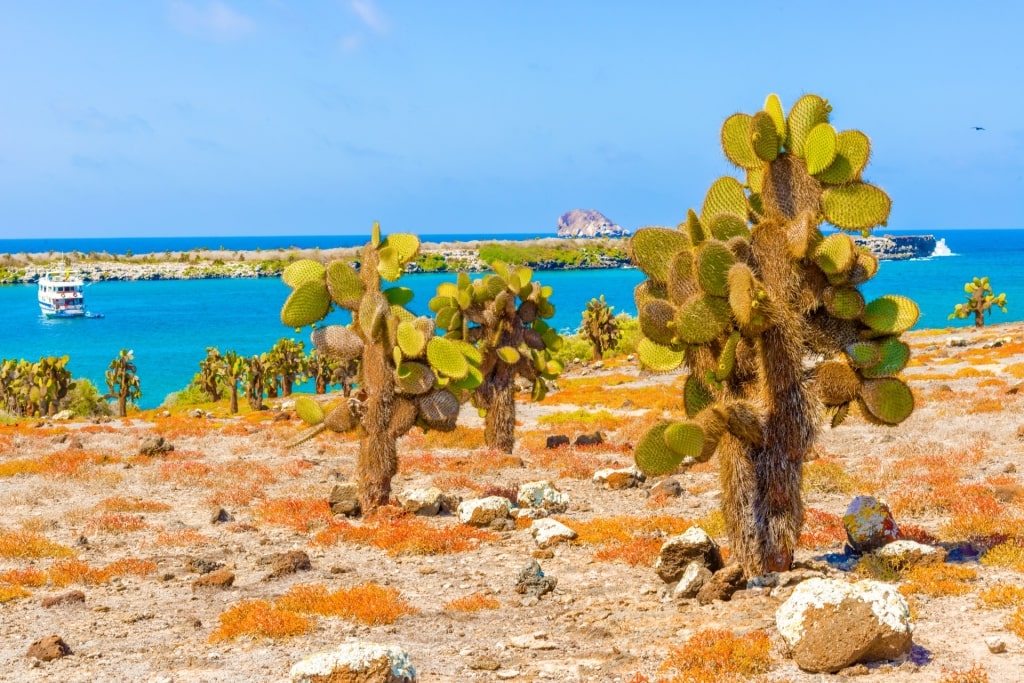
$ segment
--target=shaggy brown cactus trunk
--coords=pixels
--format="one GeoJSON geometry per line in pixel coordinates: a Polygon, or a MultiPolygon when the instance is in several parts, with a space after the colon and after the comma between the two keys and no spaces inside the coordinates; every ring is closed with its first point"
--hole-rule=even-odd
{"type": "Polygon", "coordinates": [[[514,447],[515,413],[514,386],[510,379],[494,387],[485,418],[485,442],[489,447],[497,449],[507,453],[512,453],[514,447]]]}
{"type": "Polygon", "coordinates": [[[395,401],[394,383],[386,380],[391,373],[381,345],[367,344],[362,358],[366,395],[366,411],[361,423],[365,436],[361,438],[357,470],[359,478],[359,497],[363,512],[367,513],[389,502],[392,478],[397,473],[397,437],[390,428],[395,401]]]}

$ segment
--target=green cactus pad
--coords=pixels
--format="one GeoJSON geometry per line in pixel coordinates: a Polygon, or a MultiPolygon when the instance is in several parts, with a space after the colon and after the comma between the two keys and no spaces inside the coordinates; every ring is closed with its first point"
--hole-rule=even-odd
{"type": "Polygon", "coordinates": [[[741,337],[740,332],[733,332],[729,337],[724,345],[714,372],[715,379],[720,382],[724,381],[731,376],[735,367],[736,355],[736,349],[741,337]]]}
{"type": "Polygon", "coordinates": [[[861,368],[868,367],[877,363],[879,358],[879,345],[870,341],[862,341],[850,344],[845,347],[844,351],[852,364],[856,367],[861,368]]]}
{"type": "Polygon", "coordinates": [[[866,417],[888,425],[898,424],[906,419],[912,412],[914,408],[914,400],[912,392],[901,380],[894,378],[866,379],[862,385],[859,402],[866,417]]]}
{"type": "Polygon", "coordinates": [[[531,400],[535,402],[541,401],[546,397],[547,391],[547,386],[544,380],[538,377],[534,380],[531,392],[531,400]]]}
{"type": "Polygon", "coordinates": [[[651,299],[643,305],[638,316],[641,330],[644,336],[661,345],[668,346],[672,344],[675,335],[674,328],[674,321],[678,314],[677,309],[669,302],[658,299],[651,299]]]}
{"type": "Polygon", "coordinates": [[[380,228],[379,222],[375,221],[373,225],[371,230],[371,234],[370,243],[374,248],[378,247],[381,243],[382,236],[380,228]]]}
{"type": "Polygon", "coordinates": [[[809,94],[802,97],[795,102],[789,113],[787,120],[788,137],[786,146],[788,150],[797,156],[803,157],[805,153],[805,142],[811,130],[819,124],[828,122],[830,108],[827,101],[816,95],[809,94]]]}
{"type": "MultiPolygon", "coordinates": [[[[660,285],[648,280],[641,283],[634,288],[634,300],[638,310],[642,308],[645,302],[651,299],[661,299],[666,300],[670,297],[663,285],[660,285]]],[[[538,327],[535,323],[534,327],[538,327]]]]}
{"type": "Polygon", "coordinates": [[[777,94],[772,93],[767,96],[763,109],[771,118],[775,126],[777,134],[780,139],[785,139],[787,131],[786,120],[783,107],[780,99],[777,94]]]}
{"type": "Polygon", "coordinates": [[[540,318],[548,319],[554,316],[556,311],[555,306],[547,300],[543,300],[538,303],[537,314],[540,318]]]}
{"type": "Polygon", "coordinates": [[[360,327],[366,339],[375,339],[384,328],[389,306],[382,293],[367,294],[363,297],[357,314],[360,327]]]}
{"type": "Polygon", "coordinates": [[[669,372],[674,370],[682,364],[684,357],[684,352],[675,350],[656,343],[646,338],[641,338],[636,347],[637,357],[642,365],[653,372],[669,372]]]}
{"type": "Polygon", "coordinates": [[[755,114],[750,121],[750,140],[755,153],[762,162],[771,162],[777,157],[780,149],[780,138],[773,119],[768,113],[762,111],[755,114]]]}
{"type": "Polygon", "coordinates": [[[300,419],[307,424],[312,425],[317,425],[324,421],[325,415],[323,410],[319,404],[312,398],[305,396],[299,396],[295,398],[295,407],[296,413],[300,419]]]}
{"type": "Polygon", "coordinates": [[[726,242],[732,238],[737,236],[747,238],[751,237],[745,218],[734,214],[719,214],[711,218],[709,225],[709,229],[714,238],[723,242],[726,242]]]}
{"type": "Polygon", "coordinates": [[[715,296],[724,297],[728,295],[728,284],[727,275],[734,262],[732,253],[725,244],[717,240],[707,240],[695,249],[694,260],[696,280],[698,284],[705,293],[715,296]]]}
{"type": "Polygon", "coordinates": [[[322,280],[309,280],[296,288],[288,297],[281,310],[280,317],[283,324],[289,327],[297,328],[312,324],[322,319],[328,312],[331,302],[326,285],[322,280]]]}
{"type": "Polygon", "coordinates": [[[428,307],[432,312],[437,313],[446,308],[457,308],[458,304],[457,299],[451,296],[439,295],[438,295],[429,300],[428,307]]]}
{"type": "Polygon", "coordinates": [[[417,395],[425,393],[433,387],[436,377],[429,367],[421,363],[413,362],[405,362],[398,365],[395,371],[396,386],[402,394],[417,395]]]}
{"type": "Polygon", "coordinates": [[[683,342],[689,344],[703,344],[711,341],[724,332],[730,323],[730,303],[725,299],[712,296],[695,297],[682,306],[676,321],[676,336],[683,342]]]}
{"type": "Polygon", "coordinates": [[[851,130],[838,133],[836,143],[836,156],[830,166],[816,175],[820,182],[836,185],[843,184],[858,180],[870,157],[870,140],[861,131],[851,130]]]}
{"type": "Polygon", "coordinates": [[[326,271],[322,264],[316,261],[309,259],[302,259],[288,265],[282,273],[282,281],[286,284],[294,289],[309,281],[323,281],[326,271]]]}
{"type": "Polygon", "coordinates": [[[655,424],[641,439],[634,451],[634,456],[637,467],[648,476],[658,476],[670,473],[681,464],[685,456],[675,451],[668,446],[665,440],[665,433],[674,423],[666,420],[655,424]]]}
{"type": "Polygon", "coordinates": [[[358,310],[365,288],[354,268],[346,262],[339,260],[335,260],[327,267],[327,283],[330,294],[335,303],[351,311],[358,310]]]}
{"type": "Polygon", "coordinates": [[[311,340],[318,352],[337,360],[341,363],[347,363],[357,358],[361,355],[364,345],[363,341],[355,331],[347,327],[335,325],[313,329],[311,340]]]}
{"type": "Polygon", "coordinates": [[[355,415],[352,412],[349,404],[347,400],[343,399],[324,417],[324,425],[333,432],[345,432],[350,430],[357,426],[358,422],[355,415]]]}
{"type": "Polygon", "coordinates": [[[420,419],[431,428],[441,431],[451,431],[455,426],[459,411],[459,403],[456,397],[450,392],[444,389],[436,389],[416,399],[420,419]]]}
{"type": "Polygon", "coordinates": [[[877,273],[879,265],[879,261],[877,257],[865,251],[859,251],[856,262],[847,275],[846,282],[851,285],[858,285],[869,280],[874,277],[877,273]]]}
{"type": "Polygon", "coordinates": [[[483,357],[481,351],[477,347],[470,343],[460,339],[453,340],[456,346],[462,354],[471,365],[479,366],[483,362],[483,357]]]}
{"type": "Polygon", "coordinates": [[[441,375],[457,380],[465,378],[468,373],[469,364],[457,344],[451,340],[441,337],[434,337],[427,343],[427,357],[433,369],[441,375]]]}
{"type": "Polygon", "coordinates": [[[763,163],[758,157],[751,142],[751,116],[741,113],[736,113],[726,119],[722,126],[721,133],[721,144],[725,155],[734,165],[747,169],[754,168],[759,166],[763,163]]]}
{"type": "Polygon", "coordinates": [[[843,233],[834,233],[822,240],[813,251],[812,258],[821,270],[828,275],[834,275],[847,272],[853,266],[858,252],[855,244],[849,236],[843,233]]]}
{"type": "Polygon", "coordinates": [[[747,199],[742,185],[737,179],[730,176],[723,176],[714,181],[707,192],[701,212],[701,222],[707,225],[711,218],[719,214],[731,214],[741,216],[746,216],[748,212],[747,199]]]}
{"type": "Polygon", "coordinates": [[[833,360],[824,362],[818,365],[814,371],[814,380],[820,399],[825,406],[838,406],[854,400],[860,392],[861,381],[856,372],[845,362],[833,360]]]}
{"type": "Polygon", "coordinates": [[[726,245],[732,254],[735,261],[744,263],[750,261],[752,257],[751,245],[750,241],[747,237],[739,236],[734,236],[727,241],[726,245]]]}
{"type": "Polygon", "coordinates": [[[631,260],[636,265],[656,283],[664,284],[668,276],[668,272],[671,261],[675,254],[681,250],[690,248],[691,242],[684,233],[667,228],[647,227],[638,230],[630,239],[628,244],[631,260]]]}
{"type": "Polygon", "coordinates": [[[410,322],[403,321],[398,324],[396,333],[397,343],[403,354],[407,357],[419,357],[423,352],[427,342],[426,336],[414,325],[410,322]]]}
{"type": "Polygon", "coordinates": [[[864,183],[852,183],[846,185],[830,187],[823,191],[821,200],[822,210],[826,220],[837,227],[849,231],[859,231],[868,230],[888,220],[891,207],[891,201],[888,195],[878,187],[864,183]]]}
{"type": "Polygon", "coordinates": [[[473,300],[477,303],[482,303],[490,300],[506,289],[507,285],[505,279],[497,275],[488,275],[474,282],[474,287],[473,300]]]}
{"type": "Polygon", "coordinates": [[[507,364],[512,365],[518,362],[520,358],[520,354],[515,348],[508,346],[498,347],[495,352],[500,360],[507,364]]]}
{"type": "Polygon", "coordinates": [[[751,269],[744,263],[736,263],[730,269],[727,275],[729,294],[729,302],[732,313],[738,323],[743,326],[751,324],[753,318],[758,312],[759,306],[752,306],[753,302],[757,300],[757,293],[761,289],[757,282],[751,269]]]}
{"type": "Polygon", "coordinates": [[[674,452],[682,456],[685,461],[693,461],[699,458],[703,450],[704,444],[704,434],[699,424],[689,421],[677,421],[669,425],[666,429],[663,436],[666,445],[674,452]]]}
{"type": "Polygon", "coordinates": [[[475,389],[480,386],[484,381],[484,376],[481,370],[471,364],[467,375],[464,379],[450,382],[448,386],[449,390],[460,391],[470,391],[475,389]]]}
{"type": "Polygon", "coordinates": [[[399,279],[403,271],[403,265],[399,259],[398,252],[392,247],[382,247],[379,252],[379,261],[377,265],[377,271],[381,278],[390,282],[399,279]]]}
{"type": "Polygon", "coordinates": [[[701,222],[699,218],[693,210],[689,208],[686,221],[678,226],[678,231],[683,233],[689,236],[690,242],[693,246],[698,245],[709,237],[709,233],[701,222]]]}
{"type": "Polygon", "coordinates": [[[393,287],[382,291],[390,305],[403,306],[411,302],[414,297],[413,290],[405,287],[393,287]]]}
{"type": "Polygon", "coordinates": [[[454,307],[450,307],[438,311],[436,319],[437,327],[446,330],[460,330],[462,323],[462,315],[458,308],[454,307]]]}
{"type": "Polygon", "coordinates": [[[876,342],[878,346],[878,361],[861,371],[864,378],[878,378],[895,376],[904,369],[909,361],[911,353],[909,346],[894,336],[889,336],[876,342]]]}
{"type": "Polygon", "coordinates": [[[390,305],[389,309],[391,316],[401,322],[412,322],[416,318],[415,314],[402,306],[390,305]]]}
{"type": "Polygon", "coordinates": [[[668,295],[673,303],[682,303],[700,292],[696,281],[693,276],[693,253],[689,250],[682,250],[676,254],[670,265],[667,286],[668,295]]]}
{"type": "Polygon", "coordinates": [[[820,173],[829,167],[835,159],[837,150],[837,135],[835,130],[829,123],[820,123],[809,132],[806,139],[804,149],[808,172],[813,175],[820,173]]]}
{"type": "Polygon", "coordinates": [[[530,284],[533,272],[532,269],[526,266],[516,266],[507,281],[509,290],[517,295],[530,284]]]}
{"type": "MultiPolygon", "coordinates": [[[[747,169],[747,186],[752,194],[756,194],[761,192],[763,185],[764,170],[762,166],[754,169],[747,169]]],[[[749,203],[749,196],[748,198],[748,205],[749,203]]]]}
{"type": "Polygon", "coordinates": [[[403,265],[409,262],[418,254],[420,246],[420,240],[416,235],[404,233],[395,233],[387,236],[381,245],[382,254],[384,249],[389,248],[393,250],[399,263],[403,265]]]}
{"type": "Polygon", "coordinates": [[[920,313],[917,304],[909,298],[897,295],[885,295],[867,304],[861,321],[873,331],[889,335],[897,335],[911,328],[918,321],[920,313]]]}
{"type": "Polygon", "coordinates": [[[856,289],[852,287],[828,287],[824,290],[822,298],[828,312],[834,317],[845,320],[854,320],[860,318],[865,309],[865,303],[863,295],[856,289]]]}
{"type": "Polygon", "coordinates": [[[714,399],[709,388],[694,374],[689,374],[685,381],[683,391],[684,406],[687,416],[691,418],[695,417],[708,406],[712,403],[714,399]]]}

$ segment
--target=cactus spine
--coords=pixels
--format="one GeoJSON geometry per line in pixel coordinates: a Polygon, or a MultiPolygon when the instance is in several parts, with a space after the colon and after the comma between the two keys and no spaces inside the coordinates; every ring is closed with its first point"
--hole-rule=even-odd
{"type": "Polygon", "coordinates": [[[905,297],[887,296],[866,304],[856,288],[877,272],[877,259],[858,249],[843,231],[825,237],[818,226],[825,220],[844,231],[867,232],[887,219],[890,201],[886,193],[860,179],[869,156],[868,138],[858,131],[836,132],[829,123],[830,105],[817,95],[805,95],[785,115],[777,95],[770,95],[762,112],[729,116],[720,136],[725,156],[746,173],[746,184],[725,176],[711,185],[699,216],[692,210],[678,229],[643,228],[630,239],[631,258],[649,277],[635,290],[643,338],[637,349],[641,363],[653,370],[669,371],[685,363],[690,372],[684,391],[687,420],[659,422],[636,446],[636,464],[650,473],[663,473],[719,454],[724,513],[733,550],[748,576],[789,568],[802,523],[801,480],[803,459],[817,436],[823,408],[838,426],[854,402],[868,421],[896,425],[914,409],[910,390],[895,376],[906,365],[910,350],[897,338],[917,321],[918,307],[905,297]],[[805,360],[817,366],[806,371],[805,360]]]}
{"type": "Polygon", "coordinates": [[[514,445],[515,407],[515,377],[523,377],[533,382],[532,399],[541,401],[548,390],[544,380],[555,379],[563,368],[550,354],[562,344],[561,336],[543,320],[554,315],[555,310],[550,301],[551,289],[532,279],[532,270],[525,266],[512,267],[496,259],[491,264],[494,273],[472,281],[466,274],[460,274],[457,283],[441,284],[429,305],[436,314],[437,326],[446,330],[445,340],[456,340],[455,347],[463,349],[467,359],[466,377],[453,383],[461,398],[469,398],[484,415],[486,445],[511,453],[514,445]]]}
{"type": "Polygon", "coordinates": [[[953,312],[949,315],[947,319],[960,318],[966,318],[973,313],[976,327],[984,327],[984,314],[987,310],[990,316],[993,307],[999,307],[1003,313],[1007,313],[1006,298],[1005,292],[995,296],[987,276],[980,278],[975,278],[964,285],[964,290],[967,295],[966,303],[956,304],[953,312]]]}
{"type": "Polygon", "coordinates": [[[117,400],[117,416],[124,417],[127,413],[127,405],[129,401],[136,402],[141,396],[141,387],[139,378],[136,373],[137,369],[134,361],[133,350],[122,349],[116,358],[112,360],[105,375],[108,392],[103,398],[112,398],[117,400]]]}
{"type": "Polygon", "coordinates": [[[583,313],[582,322],[583,331],[594,347],[593,360],[601,360],[605,352],[618,342],[620,335],[618,324],[613,313],[613,307],[607,304],[603,294],[597,299],[591,299],[583,313]]]}
{"type": "Polygon", "coordinates": [[[370,240],[362,250],[359,271],[340,259],[325,266],[311,260],[297,261],[284,270],[283,279],[293,290],[281,310],[281,321],[292,328],[319,323],[334,306],[348,310],[352,316],[351,326],[330,325],[313,330],[312,340],[317,352],[344,366],[358,360],[357,382],[361,396],[343,400],[328,411],[314,409],[305,402],[297,402],[297,409],[313,426],[297,442],[323,429],[338,431],[356,430],[361,437],[357,471],[361,507],[365,513],[388,503],[392,478],[398,470],[397,439],[417,424],[433,429],[453,430],[460,405],[448,388],[467,362],[462,349],[439,348],[431,319],[415,316],[403,306],[412,299],[412,291],[401,287],[383,288],[383,283],[398,281],[405,267],[419,252],[419,239],[412,234],[396,234],[383,237],[376,223],[370,240]]]}

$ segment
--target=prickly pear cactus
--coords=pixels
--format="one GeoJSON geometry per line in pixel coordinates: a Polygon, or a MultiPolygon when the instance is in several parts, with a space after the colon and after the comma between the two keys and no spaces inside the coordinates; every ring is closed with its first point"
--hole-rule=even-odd
{"type": "Polygon", "coordinates": [[[137,368],[134,362],[133,350],[122,349],[116,358],[112,360],[105,375],[108,392],[103,398],[112,398],[117,400],[117,414],[122,417],[126,415],[127,403],[136,401],[142,396],[140,379],[137,375],[137,368]]]}
{"type": "Polygon", "coordinates": [[[485,417],[485,441],[488,445],[511,453],[514,443],[515,403],[515,377],[523,377],[533,383],[532,398],[541,401],[548,390],[544,380],[556,379],[563,367],[550,354],[562,344],[562,338],[544,320],[554,315],[555,310],[549,299],[553,290],[532,279],[532,270],[525,266],[512,267],[496,259],[490,264],[494,273],[473,281],[464,273],[459,274],[457,283],[442,283],[428,305],[436,314],[436,325],[446,331],[443,341],[454,349],[460,349],[466,360],[465,379],[452,381],[451,386],[462,399],[469,398],[485,417]]]}
{"type": "Polygon", "coordinates": [[[964,290],[967,295],[966,303],[956,304],[953,312],[949,315],[948,319],[958,318],[963,319],[973,314],[976,327],[984,327],[984,314],[987,310],[990,316],[993,307],[998,307],[1004,313],[1008,312],[1005,292],[995,296],[987,276],[980,278],[975,278],[964,285],[964,290]]]}
{"type": "Polygon", "coordinates": [[[594,347],[594,360],[600,360],[605,352],[616,344],[620,336],[620,331],[613,312],[613,307],[608,305],[602,293],[599,299],[591,299],[587,304],[582,316],[582,330],[594,347]]]}
{"type": "Polygon", "coordinates": [[[397,286],[384,288],[384,283],[396,282],[419,250],[419,239],[410,233],[382,236],[376,223],[370,240],[362,250],[359,270],[340,259],[325,266],[313,260],[296,261],[285,269],[282,278],[293,290],[281,310],[281,322],[293,328],[319,323],[334,306],[351,312],[352,325],[330,325],[313,329],[312,341],[317,353],[344,365],[358,360],[359,396],[346,399],[326,411],[308,399],[295,402],[301,418],[314,426],[293,443],[298,443],[325,429],[339,432],[354,430],[361,436],[360,453],[357,466],[362,510],[367,511],[388,503],[391,479],[397,471],[397,439],[418,424],[429,429],[454,430],[460,404],[453,391],[470,376],[468,355],[476,354],[472,349],[434,335],[434,322],[429,318],[416,316],[404,307],[412,298],[412,290],[397,286]]]}
{"type": "Polygon", "coordinates": [[[857,287],[877,273],[878,259],[855,245],[848,232],[866,233],[887,220],[891,202],[885,192],[861,179],[871,151],[867,136],[856,130],[837,132],[829,122],[831,106],[817,95],[804,95],[785,115],[778,97],[770,94],[761,112],[729,116],[721,129],[721,141],[726,157],[743,171],[744,180],[723,176],[711,185],[699,214],[691,210],[679,228],[640,228],[629,242],[632,260],[648,277],[634,292],[643,336],[636,351],[642,364],[653,371],[670,371],[684,365],[691,371],[683,388],[687,419],[660,422],[636,444],[637,466],[653,475],[720,455],[724,512],[734,551],[748,576],[789,567],[802,523],[801,462],[816,438],[823,411],[838,426],[853,405],[872,423],[895,425],[909,417],[914,405],[910,389],[897,376],[909,360],[909,348],[898,337],[916,323],[920,312],[912,300],[891,294],[867,303],[857,287]],[[820,229],[824,221],[841,230],[827,234],[820,229]]]}

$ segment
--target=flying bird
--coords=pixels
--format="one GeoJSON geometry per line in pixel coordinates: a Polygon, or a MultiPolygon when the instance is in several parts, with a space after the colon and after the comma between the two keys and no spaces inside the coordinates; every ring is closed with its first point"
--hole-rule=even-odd
{"type": "Polygon", "coordinates": [[[984,131],[985,129],[984,127],[978,126],[972,126],[973,129],[977,131],[984,131]]]}

